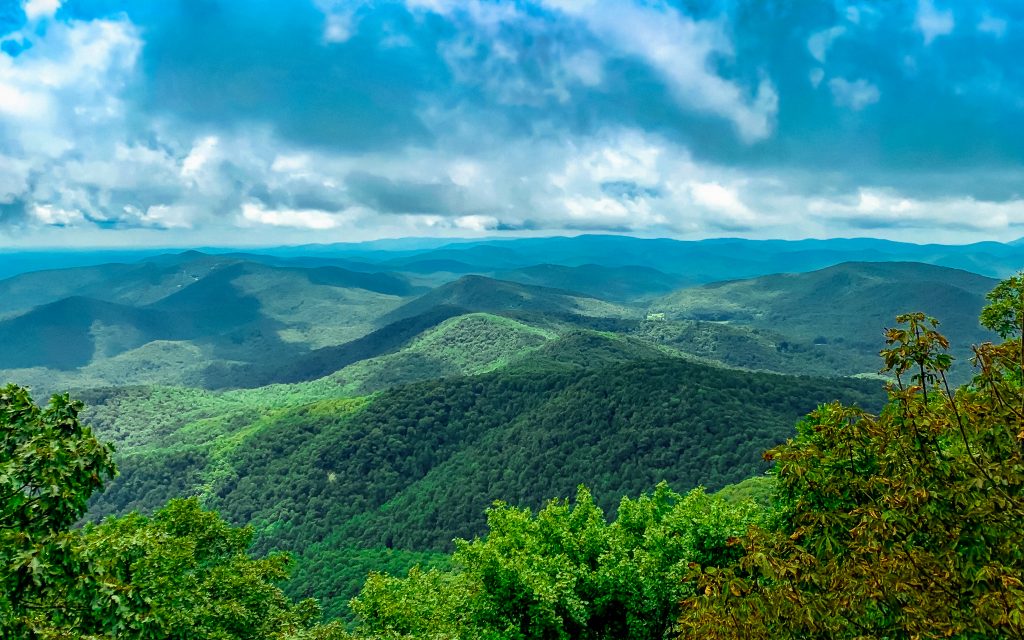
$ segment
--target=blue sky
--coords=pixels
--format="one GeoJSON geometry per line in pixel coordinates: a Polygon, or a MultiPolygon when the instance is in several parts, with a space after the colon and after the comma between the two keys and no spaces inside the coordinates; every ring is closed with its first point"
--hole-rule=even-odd
{"type": "Polygon", "coordinates": [[[870,236],[925,242],[1007,241],[1024,235],[1024,17],[1020,2],[725,0],[367,0],[0,0],[0,246],[271,244],[346,241],[401,236],[545,235],[590,232],[622,232],[648,236],[780,238],[870,236]]]}

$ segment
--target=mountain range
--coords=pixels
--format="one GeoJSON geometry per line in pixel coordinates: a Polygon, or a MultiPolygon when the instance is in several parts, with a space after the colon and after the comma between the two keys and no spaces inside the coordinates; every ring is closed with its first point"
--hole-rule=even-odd
{"type": "MultiPolygon", "coordinates": [[[[820,403],[837,400],[877,409],[883,396],[879,357],[884,331],[903,312],[922,311],[939,318],[953,345],[955,381],[970,379],[969,345],[993,338],[977,324],[987,291],[1024,262],[1021,245],[918,246],[872,240],[683,242],[606,236],[450,242],[414,241],[230,251],[220,250],[119,254],[120,263],[82,264],[84,255],[53,259],[67,268],[19,272],[0,282],[0,381],[31,385],[38,397],[67,390],[86,401],[85,418],[118,449],[119,478],[91,504],[90,519],[137,509],[148,513],[174,496],[198,495],[234,523],[254,526],[257,552],[286,548],[298,555],[297,574],[287,588],[295,595],[319,596],[332,615],[347,616],[345,604],[368,570],[440,561],[455,537],[481,534],[487,505],[499,498],[536,509],[549,497],[571,495],[578,484],[588,484],[612,513],[618,497],[646,491],[663,479],[682,491],[699,484],[715,490],[765,471],[761,451],[792,436],[794,421],[820,403]]],[[[5,267],[9,273],[37,263],[35,254],[5,267]]]]}

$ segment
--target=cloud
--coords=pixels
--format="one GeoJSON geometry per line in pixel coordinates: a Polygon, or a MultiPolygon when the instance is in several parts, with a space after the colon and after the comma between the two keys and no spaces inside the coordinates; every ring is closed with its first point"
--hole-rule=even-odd
{"type": "Polygon", "coordinates": [[[808,50],[815,59],[820,63],[824,63],[829,49],[835,41],[846,32],[846,28],[840,25],[812,34],[807,42],[808,50]]]}
{"type": "Polygon", "coordinates": [[[851,81],[844,78],[834,78],[829,81],[829,87],[832,93],[834,101],[837,106],[845,107],[855,111],[859,111],[870,105],[877,103],[880,99],[881,95],[878,87],[863,79],[851,81]]]}
{"type": "Polygon", "coordinates": [[[937,8],[932,0],[918,0],[917,10],[915,18],[915,26],[923,36],[925,45],[931,44],[936,38],[951,34],[955,26],[955,21],[952,9],[942,10],[937,8]]]}
{"type": "Polygon", "coordinates": [[[809,73],[808,77],[812,86],[816,89],[818,87],[824,78],[825,74],[824,69],[820,68],[813,68],[809,73]]]}
{"type": "Polygon", "coordinates": [[[793,12],[784,3],[678,2],[659,0],[299,0],[293,3],[165,3],[154,0],[40,0],[0,13],[0,228],[3,244],[125,242],[216,244],[328,241],[385,236],[614,231],[694,237],[726,233],[766,238],[870,233],[911,238],[1003,238],[1017,229],[1024,139],[1019,120],[1024,74],[1014,55],[1024,44],[1018,13],[1004,4],[987,9],[954,2],[829,4],[829,10],[793,12]]]}
{"type": "Polygon", "coordinates": [[[855,228],[872,230],[876,229],[899,228],[923,229],[936,223],[954,228],[984,231],[1024,225],[1024,199],[1015,198],[1007,201],[986,201],[968,197],[921,199],[910,198],[891,190],[860,188],[853,199],[814,199],[808,205],[810,212],[824,217],[841,220],[855,228]]]}
{"type": "Polygon", "coordinates": [[[638,4],[621,0],[595,0],[591,2],[549,1],[547,5],[580,20],[596,35],[621,53],[639,58],[660,74],[681,106],[721,116],[731,121],[742,138],[750,143],[771,135],[778,106],[778,96],[770,78],[762,78],[751,91],[714,73],[712,58],[733,56],[734,50],[721,22],[696,20],[668,5],[660,3],[638,4]]]}
{"type": "Polygon", "coordinates": [[[80,211],[60,208],[47,204],[38,204],[33,207],[32,212],[33,216],[45,225],[64,226],[70,225],[84,221],[84,217],[80,211]]]}
{"type": "Polygon", "coordinates": [[[27,20],[33,22],[43,18],[49,18],[54,16],[62,4],[62,0],[26,0],[23,7],[24,12],[27,20]]]}
{"type": "Polygon", "coordinates": [[[722,214],[735,223],[740,222],[747,224],[756,224],[757,217],[741,200],[735,189],[726,188],[720,184],[712,182],[713,183],[695,183],[690,186],[691,192],[694,202],[698,205],[722,214]]]}
{"type": "Polygon", "coordinates": [[[449,180],[433,182],[420,182],[408,180],[395,180],[361,171],[354,171],[347,176],[345,182],[348,195],[357,203],[383,213],[456,215],[464,212],[465,204],[463,195],[459,187],[449,180]]]}
{"type": "Polygon", "coordinates": [[[984,13],[977,23],[976,28],[978,32],[988,34],[1000,39],[1006,34],[1008,23],[1006,19],[1000,18],[988,13],[984,13]]]}
{"type": "Polygon", "coordinates": [[[187,178],[194,178],[214,156],[217,150],[219,139],[215,136],[206,136],[196,142],[189,153],[182,162],[180,172],[182,177],[187,178]]]}
{"type": "Polygon", "coordinates": [[[329,212],[317,210],[268,209],[257,203],[245,203],[242,207],[242,219],[247,222],[278,227],[288,227],[313,230],[326,230],[335,228],[340,224],[339,220],[329,212]]]}

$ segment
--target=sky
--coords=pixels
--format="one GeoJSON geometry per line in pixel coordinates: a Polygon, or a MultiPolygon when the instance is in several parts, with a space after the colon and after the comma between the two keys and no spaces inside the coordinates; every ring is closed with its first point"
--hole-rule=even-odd
{"type": "Polygon", "coordinates": [[[1010,241],[1024,235],[1024,28],[1024,4],[1013,0],[874,0],[869,2],[777,0],[0,0],[0,247],[275,245],[413,236],[461,237],[614,233],[693,239],[712,237],[783,238],[868,236],[918,242],[1010,241]]]}

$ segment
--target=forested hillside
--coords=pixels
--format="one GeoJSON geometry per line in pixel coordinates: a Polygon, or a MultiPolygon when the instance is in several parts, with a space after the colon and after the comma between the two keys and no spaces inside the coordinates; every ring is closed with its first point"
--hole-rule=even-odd
{"type": "MultiPolygon", "coordinates": [[[[717,638],[887,637],[902,632],[921,637],[1017,637],[1024,596],[1020,586],[1019,522],[1024,516],[1018,405],[1024,317],[1024,278],[1014,278],[995,289],[981,319],[1007,342],[979,345],[977,382],[953,393],[945,378],[952,362],[935,321],[920,313],[903,315],[887,334],[883,360],[893,378],[884,412],[837,400],[819,404],[797,426],[796,434],[763,454],[773,473],[736,484],[714,497],[699,489],[680,496],[665,482],[614,503],[579,485],[574,500],[539,501],[539,492],[556,493],[559,476],[579,474],[617,495],[628,475],[643,485],[645,470],[669,476],[683,455],[709,462],[761,436],[757,428],[742,433],[736,425],[767,424],[821,392],[869,401],[852,383],[735,372],[676,360],[626,364],[582,372],[571,382],[555,380],[539,427],[506,431],[485,418],[516,422],[513,411],[531,412],[531,401],[517,397],[546,386],[537,366],[510,367],[499,384],[490,376],[398,387],[372,399],[321,401],[283,413],[292,417],[236,443],[237,475],[222,465],[213,478],[214,493],[190,500],[173,499],[149,517],[135,513],[74,529],[73,524],[115,471],[111,450],[77,419],[81,407],[63,395],[38,408],[22,387],[0,388],[0,461],[5,492],[0,513],[0,630],[22,637],[106,633],[139,635],[337,640],[361,638],[660,638],[693,634],[717,638]],[[493,486],[517,495],[526,508],[495,502],[470,540],[457,540],[453,556],[431,553],[433,526],[460,527],[473,514],[458,510],[480,470],[493,486]],[[320,623],[316,600],[291,601],[274,583],[289,575],[288,556],[249,557],[253,531],[257,551],[270,540],[302,550],[291,593],[323,596],[328,616],[348,618],[350,625],[320,623]],[[458,458],[461,444],[501,443],[509,435],[508,445],[430,483],[432,456],[458,458]],[[227,511],[241,503],[255,527],[235,528],[199,505],[201,499],[227,511]],[[367,569],[370,574],[349,612],[339,604],[367,569]],[[385,495],[419,484],[430,489],[410,492],[411,501],[384,502],[385,495]],[[367,533],[388,536],[378,547],[361,546],[367,533]],[[55,484],[52,491],[24,493],[45,479],[55,484]],[[400,447],[382,455],[372,445],[383,441],[400,447]],[[419,543],[403,537],[418,527],[419,543]],[[736,409],[711,398],[734,400],[736,409]],[[305,499],[288,496],[297,487],[305,499]]],[[[691,480],[707,470],[683,466],[691,480]]]]}
{"type": "MultiPolygon", "coordinates": [[[[174,496],[199,493],[230,521],[256,526],[256,550],[288,549],[298,553],[307,595],[338,594],[337,581],[351,580],[345,570],[322,566],[317,557],[327,549],[447,550],[453,538],[481,533],[485,508],[497,497],[537,507],[550,495],[569,495],[579,483],[592,486],[610,511],[620,496],[637,494],[666,479],[672,486],[717,488],[765,470],[759,452],[787,438],[795,420],[821,402],[837,398],[873,409],[880,399],[878,383],[748,374],[674,359],[629,360],[630,350],[608,350],[618,342],[595,335],[591,341],[572,336],[566,344],[550,343],[532,357],[489,374],[400,386],[370,397],[311,400],[328,381],[230,394],[190,396],[142,391],[91,397],[89,416],[99,434],[123,443],[119,476],[91,507],[94,517],[133,509],[152,510],[174,496]],[[559,357],[552,347],[579,350],[575,366],[569,353],[559,357]],[[148,420],[154,415],[179,417],[163,423],[148,420]]],[[[345,369],[337,375],[333,395],[344,394],[345,369]]],[[[429,336],[410,351],[434,346],[429,336]]],[[[459,323],[480,322],[470,315],[459,323]]]]}
{"type": "MultiPolygon", "coordinates": [[[[909,309],[922,311],[941,319],[943,330],[958,346],[954,354],[966,361],[970,345],[990,340],[995,336],[980,326],[977,318],[985,302],[985,295],[997,281],[973,273],[917,263],[847,263],[808,273],[772,275],[754,279],[709,284],[680,290],[651,303],[650,311],[664,313],[667,319],[685,321],[673,330],[672,325],[648,330],[662,341],[701,355],[714,357],[716,349],[729,364],[744,364],[742,358],[749,358],[747,366],[787,371],[803,366],[804,371],[830,370],[845,375],[876,371],[879,328],[888,327],[898,314],[909,309]],[[778,355],[767,353],[758,344],[771,343],[778,355]],[[703,322],[705,336],[700,336],[695,322],[703,322]],[[714,323],[726,328],[713,329],[705,323],[714,323]]],[[[957,371],[961,381],[967,370],[957,371]]]]}
{"type": "MultiPolygon", "coordinates": [[[[233,526],[251,525],[253,554],[284,550],[294,554],[293,578],[282,586],[291,597],[318,597],[329,616],[352,620],[348,604],[373,569],[403,575],[412,565],[450,570],[455,539],[485,534],[488,508],[497,498],[535,511],[553,496],[572,496],[581,484],[591,489],[595,508],[615,519],[623,496],[641,496],[663,482],[680,493],[701,485],[711,492],[765,472],[762,452],[791,438],[795,422],[820,404],[836,400],[877,412],[884,397],[877,355],[884,330],[907,305],[937,314],[961,345],[990,338],[976,320],[993,279],[923,263],[845,263],[818,271],[685,287],[658,298],[667,288],[702,280],[707,272],[632,263],[651,245],[618,239],[585,238],[575,241],[457,244],[448,247],[298,255],[189,253],[148,257],[141,262],[17,276],[0,284],[35,306],[0,319],[0,373],[7,379],[36,385],[36,395],[69,388],[87,404],[82,415],[101,439],[114,443],[119,474],[89,503],[88,522],[136,511],[152,515],[173,499],[193,495],[233,526]],[[67,297],[58,285],[49,300],[32,289],[63,277],[89,295],[67,297]],[[621,249],[603,264],[594,261],[598,247],[621,249]]],[[[746,483],[728,493],[770,503],[763,485],[746,483]]],[[[711,242],[688,252],[725,250],[711,242]]],[[[956,380],[970,374],[963,366],[949,373],[956,380]]],[[[836,254],[805,255],[808,264],[836,254]]],[[[726,263],[700,262],[703,271],[726,263]]]]}

